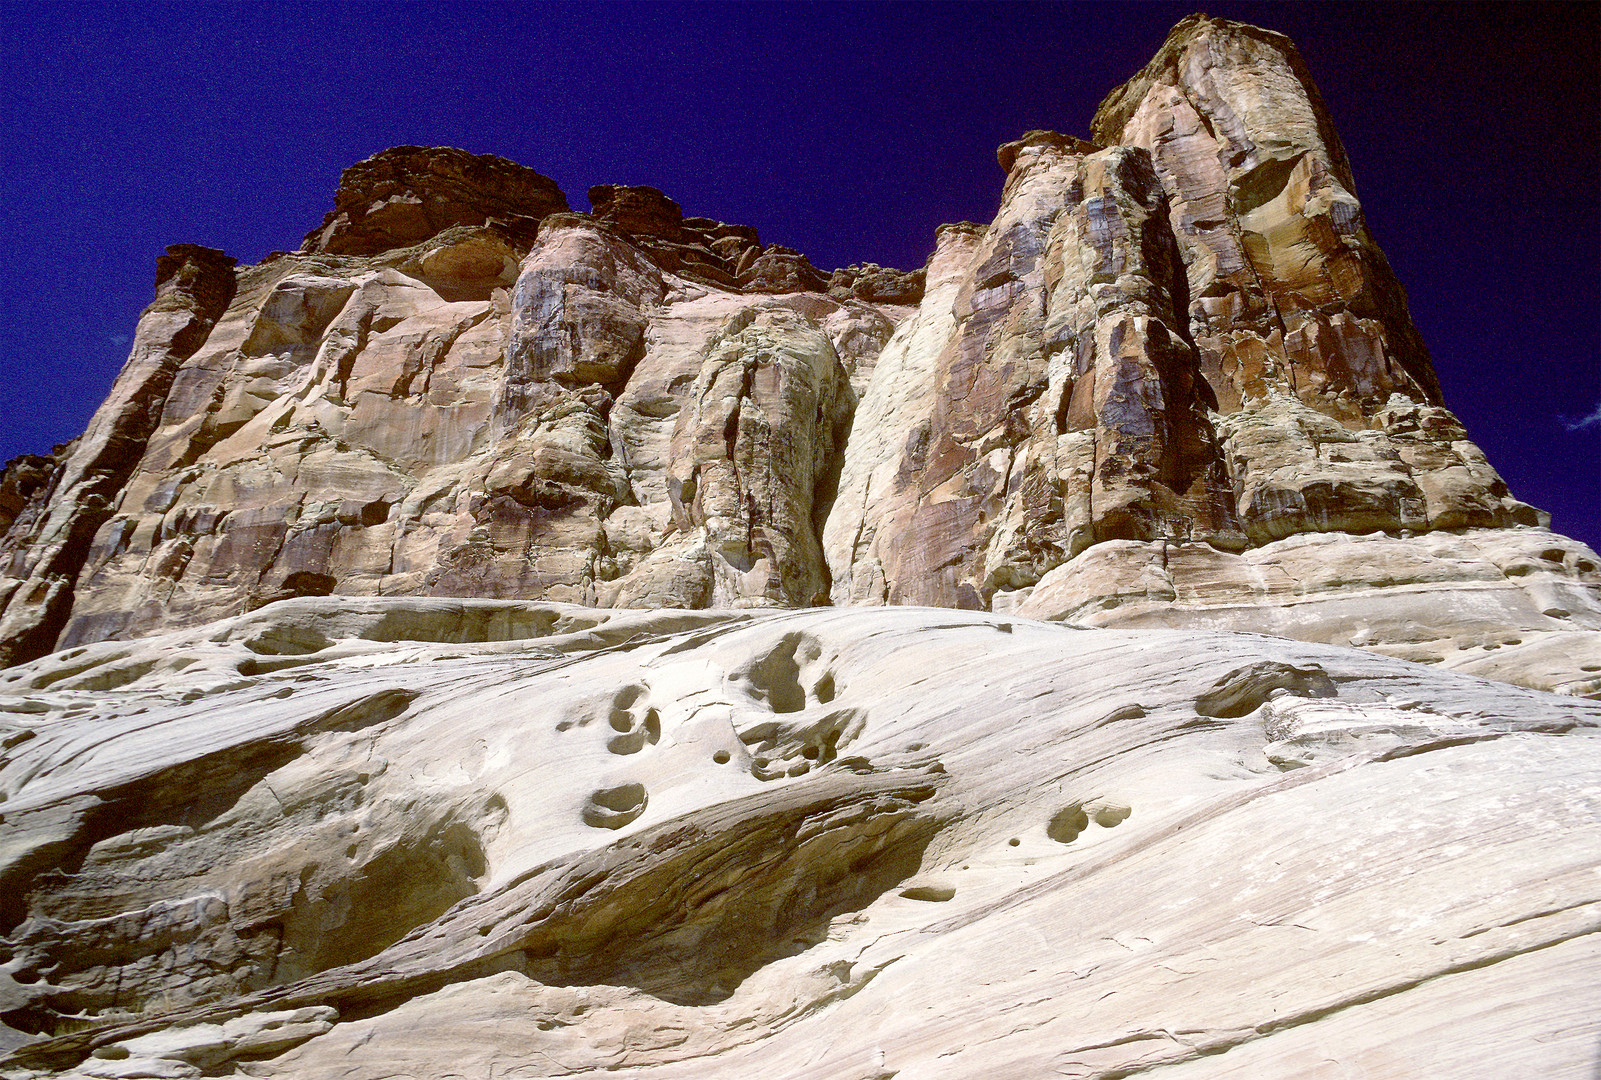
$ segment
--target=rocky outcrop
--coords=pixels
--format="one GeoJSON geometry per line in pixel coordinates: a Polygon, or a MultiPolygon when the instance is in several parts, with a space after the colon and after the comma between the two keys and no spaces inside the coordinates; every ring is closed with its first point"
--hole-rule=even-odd
{"type": "Polygon", "coordinates": [[[1008,610],[1021,616],[1100,626],[1240,630],[1350,646],[1561,693],[1601,698],[1601,621],[1591,580],[1598,568],[1594,553],[1584,545],[1544,530],[1474,530],[1460,533],[1440,531],[1410,537],[1316,533],[1299,535],[1234,554],[1202,543],[1118,541],[1101,545],[1052,571],[1008,610]]]}
{"type": "Polygon", "coordinates": [[[1176,327],[1170,289],[1178,264],[1147,155],[1124,147],[1104,151],[1054,133],[1036,132],[1000,152],[1010,169],[1000,217],[986,230],[951,230],[945,293],[920,309],[937,329],[918,352],[935,354],[914,373],[885,368],[864,394],[863,409],[873,408],[875,394],[920,395],[921,401],[894,405],[908,434],[900,445],[864,446],[859,472],[848,454],[842,509],[832,535],[854,539],[833,549],[837,602],[881,601],[986,608],[997,590],[1031,584],[1042,572],[1101,540],[1162,535],[1166,520],[1184,511],[1214,534],[1233,535],[1233,509],[1210,423],[1200,405],[1192,349],[1176,327]],[[896,466],[875,485],[866,473],[887,453],[896,466]]]}
{"type": "MultiPolygon", "coordinates": [[[[853,399],[845,371],[826,333],[794,310],[777,306],[733,320],[712,347],[674,426],[667,482],[675,528],[691,535],[707,573],[698,606],[736,606],[751,600],[797,607],[826,602],[829,582],[817,534],[829,507],[853,399]]],[[[673,559],[683,558],[679,545],[666,545],[659,553],[673,559]]],[[[624,600],[644,599],[627,592],[624,600]]]]}
{"type": "Polygon", "coordinates": [[[854,298],[871,302],[915,305],[921,301],[925,285],[925,269],[904,272],[872,263],[851,265],[834,271],[827,282],[829,295],[838,299],[854,298]]]}
{"type": "Polygon", "coordinates": [[[474,155],[456,148],[403,146],[382,151],[343,171],[334,206],[320,227],[307,234],[302,252],[349,255],[374,255],[423,242],[454,226],[489,225],[511,236],[531,240],[543,216],[568,209],[566,199],[555,182],[524,166],[493,155],[474,155]]]}
{"type": "Polygon", "coordinates": [[[109,520],[139,462],[183,365],[203,344],[235,294],[234,260],[217,251],[192,245],[174,245],[157,261],[156,298],[141,316],[129,360],[85,433],[73,445],[50,482],[48,501],[34,518],[14,521],[8,538],[21,532],[20,541],[7,542],[5,581],[0,584],[0,665],[49,651],[69,615],[85,550],[109,520]]]}
{"type": "Polygon", "coordinates": [[[1166,195],[1172,232],[1184,256],[1188,325],[1201,370],[1226,420],[1219,426],[1243,526],[1256,544],[1307,531],[1491,527],[1541,523],[1539,513],[1512,499],[1444,408],[1429,356],[1406,310],[1404,292],[1365,226],[1346,157],[1320,96],[1293,45],[1279,34],[1194,15],[1177,25],[1161,51],[1137,77],[1108,97],[1091,123],[1094,139],[1148,149],[1166,195]]]}
{"type": "MultiPolygon", "coordinates": [[[[1101,106],[1090,143],[1052,132],[1033,132],[998,153],[1008,176],[1000,213],[953,275],[954,298],[924,306],[938,359],[920,366],[916,408],[925,415],[900,447],[865,447],[864,471],[886,452],[898,458],[892,482],[843,501],[831,557],[837,602],[906,602],[987,607],[1100,542],[1178,539],[1239,551],[1297,534],[1540,525],[1540,513],[1516,501],[1440,402],[1436,379],[1392,274],[1366,231],[1342,150],[1301,61],[1286,38],[1199,15],[1179,23],[1153,64],[1101,106]]],[[[867,388],[862,408],[872,411],[875,392],[905,402],[907,387],[885,383],[867,388]]]]}
{"type": "Polygon", "coordinates": [[[980,613],[898,608],[772,612],[633,612],[514,601],[328,597],[287,601],[197,630],[87,646],[1,673],[0,845],[5,1075],[343,1077],[620,1073],[636,1077],[1117,1076],[1166,1066],[1192,1076],[1313,1076],[1335,1066],[1456,1077],[1580,1075],[1594,1059],[1596,767],[1601,766],[1601,706],[1327,645],[1203,631],[1082,629],[980,613]]]}
{"type": "Polygon", "coordinates": [[[36,516],[49,492],[51,482],[61,462],[70,448],[70,444],[62,444],[50,456],[27,454],[21,455],[7,462],[0,474],[0,536],[4,534],[23,515],[36,516]]]}
{"type": "MultiPolygon", "coordinates": [[[[1433,631],[1370,612],[1365,645],[1436,659],[1424,641],[1490,641],[1515,623],[1550,658],[1601,625],[1601,578],[1593,553],[1551,562],[1544,515],[1517,500],[1445,406],[1400,288],[1364,225],[1346,156],[1304,64],[1284,37],[1201,15],[1181,21],[1152,63],[1103,103],[1087,140],[1036,130],[998,150],[1005,186],[994,222],[943,227],[927,266],[909,273],[865,263],[827,272],[749,228],[690,215],[657,188],[608,184],[589,189],[590,213],[572,212],[553,182],[509,161],[446,148],[395,147],[346,170],[329,217],[300,250],[243,269],[176,247],[161,286],[195,311],[188,330],[151,324],[91,430],[60,458],[17,465],[0,484],[0,513],[11,519],[0,549],[0,661],[199,623],[298,595],[495,597],[642,607],[920,604],[1076,618],[1131,607],[1122,569],[1184,550],[1273,581],[1307,581],[1292,552],[1348,535],[1373,539],[1339,591],[1381,606],[1409,588],[1414,537],[1451,535],[1477,554],[1438,563],[1431,589],[1477,591],[1492,567],[1542,566],[1536,578],[1505,572],[1495,590],[1511,599],[1550,577],[1561,603],[1517,600],[1433,631]]],[[[1275,631],[1340,642],[1364,634],[1348,615],[1303,605],[1275,631]]],[[[1593,691],[1585,662],[1495,670],[1538,686],[1593,691]]],[[[1208,627],[1266,625],[1229,596],[1277,593],[1237,583],[1206,603],[1208,627]]],[[[1189,626],[1179,588],[1143,593],[1189,626]]]]}
{"type": "MultiPolygon", "coordinates": [[[[164,354],[170,386],[140,384],[135,405],[119,390],[102,408],[95,425],[139,424],[140,444],[120,443],[119,473],[93,472],[99,497],[60,481],[42,506],[72,519],[76,541],[47,563],[44,521],[19,518],[8,535],[10,661],[77,644],[237,613],[283,597],[326,593],[547,597],[570,602],[806,604],[829,589],[815,521],[826,509],[852,403],[851,378],[863,379],[904,309],[811,293],[793,298],[708,287],[666,268],[650,240],[645,212],[615,213],[615,193],[599,215],[550,212],[523,253],[498,225],[455,225],[419,243],[363,258],[317,253],[280,256],[228,275],[235,292],[189,355],[164,354]],[[718,497],[675,523],[668,484],[718,470],[703,450],[738,413],[728,468],[744,470],[718,497]],[[713,355],[713,342],[743,334],[750,345],[732,367],[713,355]],[[698,568],[692,589],[660,571],[686,558],[698,568]],[[674,437],[681,408],[705,429],[674,437]],[[622,580],[660,548],[659,559],[631,581],[622,580]],[[734,537],[751,541],[748,554],[736,555],[734,537]],[[723,574],[715,591],[701,572],[723,574]],[[738,371],[731,385],[709,374],[738,371]]],[[[688,218],[683,237],[727,231],[759,260],[762,249],[749,231],[688,218]]]]}

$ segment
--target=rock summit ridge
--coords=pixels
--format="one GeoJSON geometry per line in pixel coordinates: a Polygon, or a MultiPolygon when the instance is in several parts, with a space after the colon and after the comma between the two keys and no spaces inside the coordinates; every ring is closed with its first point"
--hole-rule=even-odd
{"type": "Polygon", "coordinates": [[[425,241],[452,226],[492,224],[510,235],[531,241],[543,216],[568,208],[567,200],[555,182],[527,167],[494,155],[477,155],[452,147],[397,146],[382,151],[344,170],[335,196],[335,207],[318,228],[307,234],[301,251],[311,253],[373,255],[425,241]]]}

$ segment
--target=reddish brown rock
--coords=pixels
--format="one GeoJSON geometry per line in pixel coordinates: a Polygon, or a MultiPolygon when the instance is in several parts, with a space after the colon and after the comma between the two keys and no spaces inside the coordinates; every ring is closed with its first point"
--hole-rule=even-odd
{"type": "Polygon", "coordinates": [[[648,236],[681,243],[685,237],[682,211],[678,204],[654,188],[641,186],[599,185],[589,189],[588,195],[594,216],[599,220],[633,236],[648,236]]]}
{"type": "Polygon", "coordinates": [[[524,166],[493,155],[474,155],[456,148],[403,146],[387,149],[343,171],[334,207],[319,228],[307,234],[302,251],[336,254],[372,255],[422,242],[452,226],[492,223],[511,236],[531,241],[543,216],[568,209],[565,197],[553,181],[524,166]]]}
{"type": "Polygon", "coordinates": [[[21,516],[36,517],[49,493],[50,484],[61,462],[71,448],[68,444],[59,447],[49,456],[25,454],[8,461],[0,473],[0,536],[4,535],[21,516]]]}
{"type": "Polygon", "coordinates": [[[907,273],[873,263],[864,263],[835,270],[828,280],[828,291],[831,296],[842,298],[849,297],[876,303],[914,305],[922,300],[925,282],[925,272],[921,269],[907,273]]]}
{"type": "Polygon", "coordinates": [[[803,254],[781,245],[769,244],[758,253],[742,259],[737,278],[740,288],[747,292],[762,293],[824,292],[828,287],[828,280],[803,254]]]}

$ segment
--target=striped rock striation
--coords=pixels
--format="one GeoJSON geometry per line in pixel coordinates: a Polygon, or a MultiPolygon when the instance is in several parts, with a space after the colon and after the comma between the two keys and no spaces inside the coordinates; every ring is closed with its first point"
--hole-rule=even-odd
{"type": "Polygon", "coordinates": [[[9,1077],[449,1078],[483,1076],[953,1080],[1001,1076],[1588,1077],[1596,1061],[1601,912],[1595,830],[1601,823],[1601,705],[1341,647],[1235,633],[1081,628],[979,612],[906,607],[644,612],[524,601],[318,597],[294,599],[200,628],[81,647],[0,672],[0,930],[0,1072],[9,1077]]]}

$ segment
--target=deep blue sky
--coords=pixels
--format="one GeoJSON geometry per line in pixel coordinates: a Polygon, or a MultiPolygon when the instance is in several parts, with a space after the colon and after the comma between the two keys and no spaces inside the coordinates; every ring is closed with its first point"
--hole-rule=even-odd
{"type": "MultiPolygon", "coordinates": [[[[1192,4],[592,4],[29,4],[0,0],[0,238],[9,263],[0,282],[0,460],[77,435],[119,368],[162,247],[178,241],[217,246],[246,262],[295,246],[328,210],[341,168],[391,144],[449,144],[510,157],[555,178],[578,209],[595,182],[650,183],[694,213],[757,226],[764,240],[798,247],[823,269],[858,261],[920,266],[941,222],[992,217],[1002,182],[994,147],[1034,127],[1084,134],[1100,97],[1139,69],[1192,4]]],[[[1601,419],[1571,430],[1601,408],[1601,113],[1597,4],[1430,5],[1214,3],[1204,9],[1290,34],[1311,66],[1346,144],[1371,227],[1406,287],[1448,399],[1519,497],[1554,512],[1556,528],[1601,547],[1601,419]]]]}

